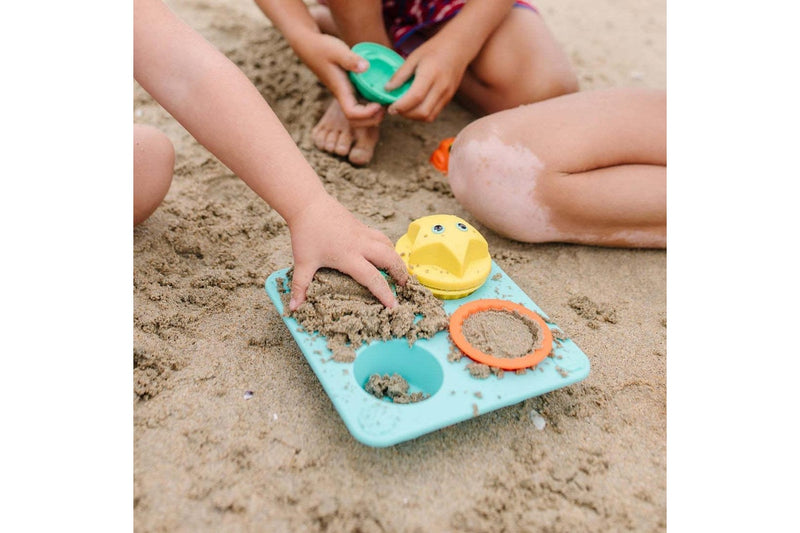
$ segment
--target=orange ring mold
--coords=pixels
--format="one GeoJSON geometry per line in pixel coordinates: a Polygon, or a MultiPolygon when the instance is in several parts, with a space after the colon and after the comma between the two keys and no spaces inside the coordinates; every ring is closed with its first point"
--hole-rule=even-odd
{"type": "Polygon", "coordinates": [[[451,317],[449,328],[450,334],[457,347],[466,355],[474,361],[505,370],[516,370],[533,367],[546,358],[552,348],[552,333],[544,321],[539,315],[519,304],[505,300],[495,299],[481,299],[469,302],[458,308],[451,317]],[[480,351],[467,341],[462,330],[464,320],[473,314],[489,310],[515,312],[536,322],[541,328],[543,335],[542,346],[527,355],[516,358],[498,358],[480,351]]]}

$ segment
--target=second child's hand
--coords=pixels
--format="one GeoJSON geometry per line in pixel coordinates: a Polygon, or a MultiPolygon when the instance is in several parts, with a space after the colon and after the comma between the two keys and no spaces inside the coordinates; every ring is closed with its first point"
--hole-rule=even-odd
{"type": "Polygon", "coordinates": [[[360,73],[369,69],[369,62],[351,50],[344,42],[337,38],[329,35],[318,33],[313,33],[299,46],[297,51],[303,61],[332,93],[339,103],[342,110],[352,127],[366,127],[379,125],[384,115],[384,109],[380,104],[373,102],[365,104],[360,104],[357,99],[354,88],[348,76],[348,71],[360,73]]]}
{"type": "Polygon", "coordinates": [[[388,114],[398,114],[411,119],[430,122],[435,119],[457,91],[468,64],[453,43],[446,42],[437,35],[422,45],[409,55],[407,59],[385,86],[385,90],[393,90],[399,87],[414,75],[414,81],[406,94],[388,108],[388,114]]]}

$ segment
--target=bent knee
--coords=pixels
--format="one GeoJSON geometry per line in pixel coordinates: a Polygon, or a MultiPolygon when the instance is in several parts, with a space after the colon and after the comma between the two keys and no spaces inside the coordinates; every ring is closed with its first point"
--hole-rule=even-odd
{"type": "Polygon", "coordinates": [[[464,129],[457,137],[453,144],[449,160],[448,179],[453,194],[459,203],[479,221],[497,233],[506,237],[527,242],[546,242],[559,239],[560,234],[554,226],[552,208],[548,202],[549,195],[542,194],[551,180],[553,174],[530,148],[517,144],[509,144],[493,131],[494,123],[479,120],[464,129]]]}
{"type": "Polygon", "coordinates": [[[459,202],[470,211],[478,208],[485,189],[489,184],[487,179],[493,172],[494,161],[485,148],[485,143],[490,142],[492,124],[487,116],[466,126],[456,137],[451,146],[448,164],[448,180],[452,193],[459,202]]]}
{"type": "Polygon", "coordinates": [[[153,127],[144,125],[134,125],[134,225],[141,223],[148,218],[166,196],[172,182],[175,154],[173,145],[167,136],[159,130],[153,127]]]}
{"type": "Polygon", "coordinates": [[[161,131],[154,127],[147,125],[135,124],[134,130],[135,162],[141,162],[165,165],[174,161],[174,148],[169,138],[161,131]],[[149,161],[137,160],[142,156],[147,158],[149,161]]]}

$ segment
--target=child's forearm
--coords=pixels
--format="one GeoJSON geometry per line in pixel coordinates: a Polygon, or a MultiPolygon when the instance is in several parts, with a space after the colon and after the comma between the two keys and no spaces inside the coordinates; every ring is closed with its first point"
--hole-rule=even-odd
{"type": "Polygon", "coordinates": [[[313,33],[320,33],[320,29],[302,0],[255,0],[255,2],[265,15],[281,33],[293,49],[297,50],[297,44],[313,33]]]}
{"type": "Polygon", "coordinates": [[[454,18],[441,29],[436,37],[448,42],[453,42],[457,43],[464,56],[469,58],[469,63],[476,57],[489,37],[508,14],[514,3],[514,0],[469,0],[454,18]]]}
{"type": "Polygon", "coordinates": [[[227,58],[175,16],[158,0],[136,0],[134,26],[134,75],[138,82],[203,145],[217,157],[290,223],[309,202],[327,194],[315,173],[306,161],[276,116],[244,74],[227,58]]]}
{"type": "Polygon", "coordinates": [[[376,43],[392,48],[392,43],[384,26],[382,0],[363,0],[359,1],[345,0],[329,0],[328,3],[339,30],[341,38],[351,47],[359,42],[367,41],[376,43]]]}

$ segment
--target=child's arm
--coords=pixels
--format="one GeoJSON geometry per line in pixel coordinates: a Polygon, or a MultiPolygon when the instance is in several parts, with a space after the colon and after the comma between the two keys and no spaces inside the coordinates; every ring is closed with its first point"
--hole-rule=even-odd
{"type": "Polygon", "coordinates": [[[359,104],[353,87],[347,75],[347,71],[362,72],[368,69],[368,63],[349,48],[346,43],[335,37],[322,33],[302,0],[255,0],[256,4],[282,34],[298,56],[331,92],[338,101],[343,112],[353,127],[365,127],[379,124],[384,115],[383,107],[377,103],[359,104]]]}
{"type": "Polygon", "coordinates": [[[399,114],[412,119],[430,121],[434,120],[458,89],[466,69],[480,51],[491,34],[500,24],[513,6],[514,0],[470,0],[439,32],[409,55],[405,62],[385,86],[389,91],[402,85],[412,74],[416,77],[411,87],[405,95],[389,107],[389,114],[399,114]]]}
{"type": "Polygon", "coordinates": [[[180,20],[159,0],[134,0],[134,75],[139,84],[199,141],[245,182],[286,220],[291,234],[295,267],[292,289],[292,310],[304,300],[306,289],[318,267],[329,266],[348,274],[365,286],[388,307],[397,302],[376,266],[387,269],[392,277],[402,284],[407,278],[405,266],[386,236],[364,225],[325,191],[320,181],[278,119],[256,89],[239,69],[201,36],[180,20]]]}
{"type": "Polygon", "coordinates": [[[328,0],[327,4],[337,26],[337,34],[349,47],[361,42],[374,42],[392,49],[393,45],[384,25],[383,6],[385,0],[361,0],[357,1],[347,0],[328,0]]]}

